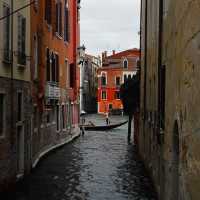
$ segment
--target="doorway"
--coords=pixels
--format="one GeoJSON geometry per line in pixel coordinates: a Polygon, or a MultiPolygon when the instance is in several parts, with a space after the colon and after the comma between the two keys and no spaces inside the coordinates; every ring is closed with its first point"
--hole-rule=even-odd
{"type": "Polygon", "coordinates": [[[17,129],[17,175],[21,176],[22,175],[24,174],[24,127],[22,126],[18,126],[17,129]]]}

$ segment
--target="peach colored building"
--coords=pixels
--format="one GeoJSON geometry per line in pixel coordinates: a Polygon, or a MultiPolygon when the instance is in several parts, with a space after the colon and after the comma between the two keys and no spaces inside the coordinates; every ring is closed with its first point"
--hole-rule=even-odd
{"type": "Polygon", "coordinates": [[[120,99],[120,85],[124,83],[128,78],[134,76],[136,73],[137,63],[139,59],[139,50],[137,49],[131,49],[129,50],[128,50],[117,53],[114,50],[112,55],[108,56],[107,57],[107,52],[103,52],[102,55],[102,66],[98,71],[98,113],[116,112],[120,111],[124,108],[120,99]]]}

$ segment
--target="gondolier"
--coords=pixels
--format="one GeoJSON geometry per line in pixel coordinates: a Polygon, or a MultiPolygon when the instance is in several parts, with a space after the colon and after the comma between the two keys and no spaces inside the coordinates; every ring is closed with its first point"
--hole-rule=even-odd
{"type": "Polygon", "coordinates": [[[106,124],[109,125],[110,123],[109,117],[109,113],[107,111],[106,116],[106,124]]]}

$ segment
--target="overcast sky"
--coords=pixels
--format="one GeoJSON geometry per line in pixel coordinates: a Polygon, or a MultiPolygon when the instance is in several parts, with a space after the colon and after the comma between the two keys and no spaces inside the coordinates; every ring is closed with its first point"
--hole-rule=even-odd
{"type": "Polygon", "coordinates": [[[138,36],[139,29],[140,7],[140,0],[81,0],[81,44],[85,45],[87,50],[85,52],[96,55],[101,54],[101,52],[107,50],[110,54],[113,49],[117,51],[123,50],[131,48],[139,48],[139,34],[138,36]]]}

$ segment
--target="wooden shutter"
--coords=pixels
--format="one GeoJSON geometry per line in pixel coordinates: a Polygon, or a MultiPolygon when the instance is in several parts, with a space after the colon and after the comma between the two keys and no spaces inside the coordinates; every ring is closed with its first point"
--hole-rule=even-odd
{"type": "Polygon", "coordinates": [[[60,1],[59,6],[59,35],[62,36],[62,4],[60,1]]]}
{"type": "Polygon", "coordinates": [[[59,57],[56,53],[55,57],[56,59],[56,82],[59,82],[59,57]]]}
{"type": "Polygon", "coordinates": [[[59,22],[58,23],[59,17],[59,7],[57,2],[56,4],[56,32],[58,32],[59,22]]]}
{"type": "Polygon", "coordinates": [[[51,14],[52,4],[51,0],[45,0],[45,19],[49,25],[50,23],[51,25],[51,14]]]}

